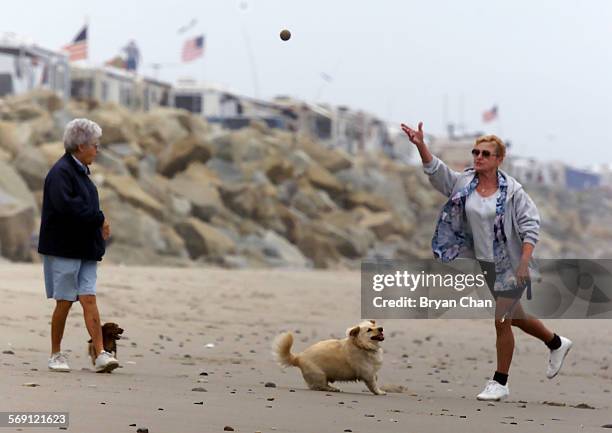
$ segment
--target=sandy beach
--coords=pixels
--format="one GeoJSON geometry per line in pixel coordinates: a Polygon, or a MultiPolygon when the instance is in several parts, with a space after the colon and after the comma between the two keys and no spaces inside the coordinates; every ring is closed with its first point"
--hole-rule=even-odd
{"type": "MultiPolygon", "coordinates": [[[[556,331],[573,339],[575,345],[558,377],[549,381],[545,376],[547,353],[545,345],[515,330],[516,348],[509,382],[510,400],[499,403],[478,402],[475,397],[495,368],[494,326],[487,320],[385,320],[384,362],[378,382],[392,391],[385,396],[372,396],[361,383],[339,383],[342,393],[327,393],[308,390],[297,368],[283,370],[271,359],[271,341],[280,331],[291,330],[295,336],[294,352],[324,338],[343,336],[346,328],[360,320],[359,272],[325,271],[188,269],[100,266],[98,278],[98,301],[103,321],[114,321],[124,328],[126,338],[118,342],[118,357],[123,367],[110,374],[94,374],[86,350],[87,336],[80,305],[74,305],[67,323],[62,349],[70,353],[71,373],[50,373],[47,368],[52,301],[45,299],[41,265],[1,264],[0,287],[4,297],[0,311],[0,396],[0,411],[69,411],[71,433],[132,432],[146,428],[151,433],[221,432],[228,426],[239,432],[463,432],[474,431],[546,432],[607,431],[601,426],[612,423],[612,349],[609,322],[561,320],[546,322],[556,331]]],[[[37,428],[37,433],[59,429],[37,428]]]]}

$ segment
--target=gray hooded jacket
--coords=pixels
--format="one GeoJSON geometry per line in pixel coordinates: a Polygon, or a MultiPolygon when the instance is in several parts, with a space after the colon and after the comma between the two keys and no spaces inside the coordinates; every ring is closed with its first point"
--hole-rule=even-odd
{"type": "MultiPolygon", "coordinates": [[[[508,255],[515,272],[518,267],[522,253],[522,243],[527,242],[536,245],[539,238],[540,217],[535,204],[523,188],[521,184],[505,172],[500,170],[507,180],[508,189],[504,221],[504,230],[507,240],[508,255]]],[[[441,160],[434,156],[432,161],[423,165],[424,172],[428,175],[430,183],[445,196],[450,197],[470,183],[475,175],[475,169],[467,168],[462,172],[458,172],[451,169],[441,160]]],[[[474,251],[468,249],[458,257],[467,258],[475,258],[474,251]]],[[[529,266],[533,271],[537,269],[532,256],[529,266]]],[[[466,220],[465,227],[469,231],[469,225],[466,220]]]]}

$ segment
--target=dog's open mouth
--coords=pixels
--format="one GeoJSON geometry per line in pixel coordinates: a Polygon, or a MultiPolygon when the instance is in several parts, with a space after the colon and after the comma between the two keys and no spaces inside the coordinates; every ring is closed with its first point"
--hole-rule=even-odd
{"type": "Polygon", "coordinates": [[[384,336],[382,333],[371,337],[372,340],[379,341],[384,341],[384,336]]]}

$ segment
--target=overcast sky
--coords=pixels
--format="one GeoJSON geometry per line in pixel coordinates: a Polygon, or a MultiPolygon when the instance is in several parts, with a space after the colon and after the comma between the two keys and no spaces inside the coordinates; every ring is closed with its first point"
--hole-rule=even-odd
{"type": "Polygon", "coordinates": [[[150,63],[165,63],[158,77],[171,82],[183,76],[221,83],[243,94],[267,98],[282,94],[313,101],[344,104],[371,112],[391,121],[413,123],[423,119],[426,132],[443,134],[445,119],[464,124],[466,130],[499,134],[512,142],[515,153],[544,160],[554,158],[581,166],[612,161],[612,139],[608,129],[612,122],[612,1],[546,0],[432,0],[426,1],[376,0],[200,0],[148,1],[23,0],[3,3],[0,19],[0,30],[30,36],[42,46],[55,49],[72,40],[87,16],[90,24],[90,59],[99,64],[113,56],[133,37],[139,45],[143,58],[143,71],[152,74],[150,63]],[[203,32],[206,38],[205,57],[190,64],[179,64],[182,41],[203,32]],[[499,121],[482,124],[482,112],[496,104],[499,108],[499,121]],[[292,40],[283,43],[277,36],[283,27],[292,31],[292,40]],[[182,35],[177,30],[194,19],[198,24],[182,35]],[[329,83],[321,79],[321,72],[333,77],[329,83]]]}

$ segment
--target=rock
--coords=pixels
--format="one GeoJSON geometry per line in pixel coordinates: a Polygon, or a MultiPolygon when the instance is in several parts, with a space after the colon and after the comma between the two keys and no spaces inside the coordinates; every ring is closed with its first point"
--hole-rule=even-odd
{"type": "Polygon", "coordinates": [[[30,146],[28,146],[21,149],[13,162],[13,164],[28,186],[30,190],[39,190],[43,188],[44,180],[48,171],[49,167],[45,154],[38,149],[30,146]]]}
{"type": "Polygon", "coordinates": [[[55,142],[51,142],[42,144],[37,148],[45,158],[47,167],[49,168],[63,156],[65,152],[65,150],[63,142],[57,141],[55,142]]]}
{"type": "Polygon", "coordinates": [[[188,219],[176,225],[175,229],[184,240],[191,259],[195,259],[202,256],[222,256],[235,250],[235,244],[233,240],[216,227],[194,218],[188,218],[188,219]]]}
{"type": "Polygon", "coordinates": [[[149,432],[148,428],[141,427],[137,429],[137,433],[149,433],[149,432]]]}
{"type": "Polygon", "coordinates": [[[339,194],[344,191],[344,187],[342,183],[331,174],[328,170],[321,166],[317,165],[311,165],[306,171],[305,175],[312,185],[326,191],[333,196],[339,194]]]}
{"type": "Polygon", "coordinates": [[[224,186],[220,189],[221,197],[225,205],[241,217],[251,219],[262,224],[267,227],[280,231],[284,231],[284,226],[279,217],[277,210],[278,201],[276,197],[276,189],[271,185],[262,185],[240,184],[238,185],[224,186]]]}
{"type": "Polygon", "coordinates": [[[111,224],[112,241],[159,254],[186,258],[187,254],[184,241],[173,228],[160,222],[144,211],[133,207],[129,204],[124,203],[119,200],[116,193],[102,188],[100,189],[101,203],[106,216],[111,224]]]}
{"type": "Polygon", "coordinates": [[[268,160],[266,163],[265,171],[266,175],[273,183],[278,184],[289,179],[293,178],[294,174],[294,168],[292,164],[285,159],[278,157],[268,160]]]}
{"type": "Polygon", "coordinates": [[[146,193],[131,176],[109,175],[105,178],[105,185],[107,185],[117,193],[119,197],[136,207],[144,210],[149,213],[154,217],[159,219],[163,216],[164,209],[161,203],[153,197],[146,193]]]}
{"type": "Polygon", "coordinates": [[[300,238],[297,243],[297,246],[304,255],[312,260],[315,268],[326,268],[333,267],[339,260],[340,256],[333,242],[324,236],[307,230],[300,238]]]}
{"type": "Polygon", "coordinates": [[[13,95],[8,98],[7,102],[12,109],[21,105],[34,106],[46,112],[53,112],[61,109],[64,105],[62,98],[59,97],[56,92],[49,89],[41,88],[36,89],[23,94],[13,95]]]}
{"type": "Polygon", "coordinates": [[[410,231],[410,227],[405,224],[393,214],[390,212],[377,212],[366,216],[359,221],[359,225],[364,228],[366,228],[374,232],[379,239],[383,240],[391,234],[396,234],[407,235],[410,231]]]}
{"type": "Polygon", "coordinates": [[[89,113],[89,118],[98,124],[102,129],[102,136],[99,141],[104,146],[112,143],[137,141],[137,137],[134,124],[131,120],[131,113],[116,105],[112,104],[105,104],[89,113]]]}
{"type": "Polygon", "coordinates": [[[269,266],[278,266],[296,268],[304,268],[311,267],[311,261],[303,255],[297,247],[275,232],[270,230],[266,230],[263,237],[255,235],[249,235],[241,239],[240,246],[241,253],[251,253],[251,258],[269,266]]]}
{"type": "Polygon", "coordinates": [[[228,162],[241,163],[252,161],[263,161],[266,157],[271,156],[274,152],[270,145],[265,140],[265,135],[253,128],[245,128],[215,137],[212,141],[215,157],[222,159],[228,162]]]}
{"type": "Polygon", "coordinates": [[[207,392],[207,390],[205,388],[201,387],[195,387],[197,388],[193,388],[192,391],[197,392],[207,392]]]}
{"type": "Polygon", "coordinates": [[[338,209],[338,207],[334,201],[330,198],[326,191],[318,190],[307,184],[301,187],[296,185],[296,190],[288,200],[288,204],[294,207],[301,212],[311,218],[316,218],[318,215],[338,209]]]}
{"type": "Polygon", "coordinates": [[[130,171],[129,171],[125,162],[120,158],[116,156],[111,152],[105,151],[100,151],[97,156],[95,160],[95,164],[105,168],[105,170],[109,173],[122,176],[126,176],[130,175],[130,171]]]}
{"type": "Polygon", "coordinates": [[[355,191],[348,194],[344,201],[347,208],[352,209],[356,207],[361,206],[365,207],[375,212],[390,211],[391,207],[384,198],[364,191],[355,191]]]}
{"type": "Polygon", "coordinates": [[[12,166],[7,163],[0,161],[0,191],[3,191],[24,204],[36,207],[36,201],[34,195],[30,191],[26,183],[16,170],[12,166]]]}
{"type": "Polygon", "coordinates": [[[224,429],[224,431],[235,431],[233,427],[229,426],[225,426],[224,429]]]}
{"type": "Polygon", "coordinates": [[[276,388],[276,384],[272,382],[267,382],[263,385],[267,388],[276,388]]]}
{"type": "Polygon", "coordinates": [[[333,173],[341,170],[350,168],[352,164],[350,157],[343,151],[338,149],[329,149],[324,147],[318,143],[308,139],[301,139],[299,142],[299,147],[305,151],[311,158],[328,170],[333,173]]]}
{"type": "MultiPolygon", "coordinates": [[[[141,138],[139,142],[145,151],[151,152],[157,155],[169,145],[183,139],[189,135],[190,131],[186,126],[191,125],[188,111],[166,107],[159,107],[147,112],[135,116],[136,121],[140,126],[140,134],[141,138]]],[[[129,140],[115,140],[118,141],[131,141],[129,140]]]]}
{"type": "Polygon", "coordinates": [[[171,192],[185,199],[189,202],[193,214],[202,220],[209,221],[216,215],[222,215],[227,212],[220,195],[217,186],[220,182],[201,164],[192,164],[186,172],[181,173],[169,181],[168,185],[171,192]]]}
{"type": "Polygon", "coordinates": [[[172,177],[178,172],[183,170],[191,163],[197,161],[204,163],[211,157],[211,150],[201,138],[193,135],[190,135],[182,139],[171,144],[165,151],[160,154],[158,168],[159,172],[165,176],[172,177]]]}
{"type": "Polygon", "coordinates": [[[24,204],[6,193],[0,187],[0,255],[14,261],[32,261],[31,248],[32,250],[31,242],[34,229],[34,208],[30,205],[24,204]]]}
{"type": "Polygon", "coordinates": [[[20,149],[26,144],[25,140],[20,139],[17,128],[17,124],[13,122],[8,122],[0,119],[0,147],[10,154],[11,156],[17,154],[20,149]]]}
{"type": "Polygon", "coordinates": [[[1,353],[6,354],[13,355],[15,354],[14,351],[10,350],[5,350],[1,353]]]}

